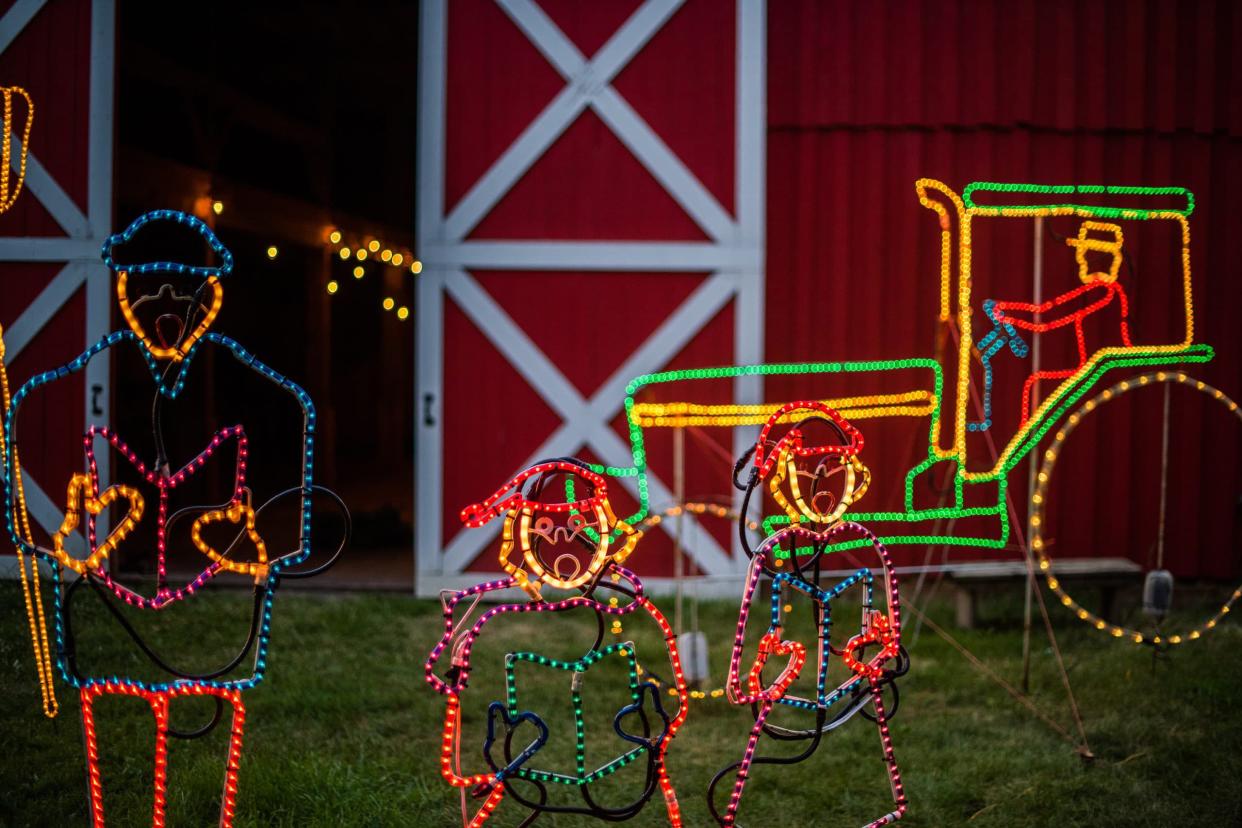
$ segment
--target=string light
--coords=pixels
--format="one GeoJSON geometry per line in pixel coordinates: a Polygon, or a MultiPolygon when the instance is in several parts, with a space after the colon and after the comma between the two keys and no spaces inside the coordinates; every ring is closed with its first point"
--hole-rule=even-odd
{"type": "Polygon", "coordinates": [[[249,490],[243,490],[245,501],[235,497],[226,508],[210,510],[194,521],[191,528],[191,540],[200,551],[222,568],[237,573],[250,575],[257,583],[262,583],[267,577],[267,559],[265,543],[256,529],[256,514],[249,501],[250,495],[249,490]],[[225,520],[234,524],[242,524],[246,535],[256,549],[256,562],[250,563],[236,562],[217,551],[202,538],[202,529],[207,524],[225,520]]]}
{"type": "MultiPolygon", "coordinates": [[[[991,303],[994,321],[1010,329],[1019,328],[1036,333],[1042,333],[1072,324],[1076,339],[1079,364],[1072,369],[1042,370],[1032,373],[1024,382],[1021,406],[1021,421],[1023,425],[1029,418],[1029,405],[1035,385],[1040,379],[1064,379],[1076,373],[1088,359],[1083,323],[1086,317],[1099,311],[1116,300],[1120,311],[1119,336],[1125,347],[1132,347],[1128,327],[1128,303],[1124,288],[1112,279],[1102,274],[1092,274],[1083,285],[1038,305],[1029,303],[996,301],[991,303]],[[1083,296],[1093,294],[1097,297],[1066,314],[1046,322],[1036,322],[1014,316],[1014,312],[1031,314],[1033,318],[1075,301],[1083,296]]],[[[1119,244],[1115,255],[1120,259],[1119,244]]]]}
{"type": "Polygon", "coordinates": [[[71,478],[68,488],[66,511],[61,525],[52,537],[54,557],[64,566],[80,574],[85,574],[88,569],[98,569],[111,552],[130,532],[143,516],[144,504],[141,495],[132,487],[121,485],[111,486],[100,495],[96,491],[93,478],[89,474],[75,473],[71,478]],[[92,543],[92,551],[84,561],[71,557],[64,548],[64,540],[79,526],[83,509],[93,518],[122,497],[130,503],[124,518],[100,544],[92,543]]]}
{"type": "Polygon", "coordinates": [[[409,315],[409,310],[407,306],[402,306],[397,309],[397,315],[398,319],[403,321],[407,319],[409,315]]]}
{"type": "Polygon", "coordinates": [[[342,238],[342,235],[339,230],[333,230],[329,235],[329,241],[334,244],[339,244],[342,238]]]}
{"type": "MultiPolygon", "coordinates": [[[[65,520],[53,539],[55,561],[81,574],[91,571],[120,599],[130,605],[150,609],[159,609],[174,601],[188,597],[222,569],[253,575],[257,571],[246,565],[228,561],[200,540],[201,524],[227,518],[236,524],[241,518],[241,502],[248,497],[245,482],[248,444],[241,426],[222,429],[213,436],[204,450],[174,473],[150,467],[108,427],[90,426],[83,441],[89,474],[76,474],[70,482],[65,520]],[[172,491],[205,466],[218,448],[233,438],[237,443],[236,472],[232,498],[228,507],[209,519],[196,521],[190,533],[195,545],[212,559],[212,563],[183,587],[173,589],[168,586],[165,556],[169,498],[172,491]],[[110,553],[143,517],[144,505],[138,491],[126,486],[114,485],[100,493],[94,442],[97,437],[105,440],[132,465],[140,476],[159,491],[156,531],[157,592],[151,597],[143,596],[118,583],[102,565],[110,553]],[[126,516],[102,543],[98,543],[95,534],[96,515],[121,496],[131,503],[126,516]],[[77,527],[83,505],[86,511],[87,538],[92,552],[84,562],[70,557],[63,547],[63,539],[77,527]]],[[[253,529],[253,511],[246,522],[262,563],[266,561],[265,548],[253,529]]]]}
{"type": "Polygon", "coordinates": [[[360,261],[366,260],[368,255],[368,251],[364,248],[359,247],[355,252],[356,259],[360,261]]]}
{"type": "Polygon", "coordinates": [[[382,306],[385,311],[391,311],[395,306],[395,300],[391,297],[385,297],[382,302],[382,306]]]}
{"type": "Polygon", "coordinates": [[[391,250],[385,248],[380,255],[381,260],[386,263],[390,262],[393,258],[393,254],[391,250]]]}
{"type": "Polygon", "coordinates": [[[348,247],[343,247],[338,251],[339,257],[343,260],[348,260],[351,255],[351,249],[348,247]]]}
{"type": "Polygon", "coordinates": [[[410,264],[410,269],[413,274],[417,274],[421,273],[422,269],[422,265],[421,261],[416,260],[410,264]]]}
{"type": "Polygon", "coordinates": [[[362,279],[365,274],[365,270],[363,266],[359,265],[353,268],[353,275],[355,279],[362,279]]]}
{"type": "Polygon", "coordinates": [[[339,289],[339,283],[335,280],[330,280],[327,284],[326,289],[329,294],[336,294],[339,289]]]}
{"type": "Polygon", "coordinates": [[[1149,633],[1109,622],[1083,607],[1069,594],[1055,574],[1054,565],[1048,554],[1048,545],[1044,533],[1048,492],[1056,462],[1068,437],[1087,416],[1097,408],[1135,389],[1159,383],[1176,383],[1208,395],[1219,402],[1241,420],[1239,405],[1219,390],[1182,372],[1158,372],[1136,376],[1116,384],[1087,401],[1055,434],[1051,446],[1046,450],[1031,500],[1031,545],[1038,558],[1040,571],[1045,577],[1048,586],[1074,615],[1091,626],[1116,638],[1159,647],[1181,644],[1198,638],[1216,627],[1242,595],[1242,586],[1237,588],[1212,616],[1187,632],[1178,634],[1149,633]]]}
{"type": "Polygon", "coordinates": [[[403,264],[404,260],[404,256],[400,253],[394,253],[391,260],[392,265],[399,267],[403,264]]]}
{"type": "Polygon", "coordinates": [[[273,245],[268,247],[266,253],[269,260],[273,260],[277,258],[279,252],[277,246],[273,245]]]}
{"type": "Polygon", "coordinates": [[[222,201],[216,200],[212,202],[212,211],[217,215],[221,215],[224,210],[224,205],[222,201]]]}
{"type": "MultiPolygon", "coordinates": [[[[673,427],[716,426],[727,427],[764,424],[781,404],[722,404],[712,405],[683,402],[659,403],[635,403],[630,412],[631,421],[642,427],[673,427]]],[[[852,420],[880,417],[925,416],[934,412],[937,399],[928,391],[916,390],[902,393],[827,399],[821,402],[852,420]]],[[[782,423],[790,421],[794,415],[788,412],[778,421],[782,423]]]]}
{"type": "Polygon", "coordinates": [[[372,253],[379,251],[380,247],[380,243],[376,240],[371,240],[367,246],[368,251],[372,253]]]}
{"type": "MultiPolygon", "coordinates": [[[[883,825],[901,818],[908,806],[882,700],[882,688],[899,674],[885,667],[901,658],[900,635],[901,623],[898,584],[887,549],[872,533],[855,523],[841,522],[821,532],[793,526],[768,537],[754,554],[742,598],[724,693],[732,704],[754,707],[756,717],[740,761],[718,773],[709,787],[709,804],[721,825],[733,825],[753,762],[766,761],[755,756],[759,739],[767,729],[767,718],[776,704],[817,712],[820,717],[842,700],[857,698],[861,692],[869,691],[884,752],[896,808],[870,825],[883,825]],[[874,610],[873,575],[865,566],[827,591],[797,574],[781,572],[772,576],[770,624],[760,641],[757,655],[743,682],[742,657],[747,623],[761,574],[771,570],[770,556],[783,542],[801,540],[827,549],[839,534],[856,534],[873,548],[880,560],[886,589],[887,612],[874,610]],[[784,603],[785,588],[808,596],[816,606],[818,667],[815,698],[805,698],[788,693],[807,660],[808,647],[799,641],[783,639],[784,617],[792,607],[784,603]],[[863,588],[864,619],[861,633],[849,640],[841,656],[851,675],[834,689],[828,690],[828,667],[833,652],[830,645],[831,601],[858,584],[863,588]],[[716,784],[735,766],[734,783],[723,815],[717,814],[712,796],[716,784]],[[788,656],[786,665],[775,679],[765,686],[761,674],[771,655],[788,656]],[[857,654],[868,642],[882,645],[875,654],[864,659],[857,654]]],[[[821,717],[809,731],[796,732],[796,738],[814,739],[813,746],[802,754],[804,759],[818,746],[823,725],[821,717]]],[[[851,716],[860,709],[860,705],[842,715],[851,716]]],[[[783,732],[782,738],[791,738],[791,732],[783,732]]]]}

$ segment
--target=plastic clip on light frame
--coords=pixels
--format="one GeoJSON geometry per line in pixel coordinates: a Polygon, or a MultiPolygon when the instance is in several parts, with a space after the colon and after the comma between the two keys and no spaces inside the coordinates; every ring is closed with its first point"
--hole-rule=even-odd
{"type": "Polygon", "coordinates": [[[221,279],[233,269],[233,256],[204,222],[178,211],[160,210],[145,214],[105,242],[101,257],[117,275],[117,297],[130,329],[110,333],[65,366],[33,376],[13,396],[4,418],[6,520],[10,536],[21,552],[41,556],[52,568],[57,666],[64,681],[81,692],[93,825],[103,825],[102,795],[92,702],[102,694],[140,696],[152,706],[157,725],[154,825],[164,824],[166,735],[191,738],[208,733],[218,721],[226,701],[234,710],[220,824],[232,824],[244,713],[240,692],[261,682],[266,672],[274,595],[281,577],[305,578],[332,567],[349,540],[350,522],[347,508],[336,494],[313,483],[316,413],[309,395],[292,381],[265,365],[233,339],[208,330],[222,303],[221,279]],[[73,476],[65,520],[50,549],[35,546],[26,520],[18,461],[18,413],[23,402],[36,390],[83,370],[90,360],[123,343],[135,344],[152,374],[155,386],[154,425],[159,462],[147,465],[109,429],[91,425],[84,439],[89,474],[73,476]],[[184,388],[192,358],[205,343],[223,347],[243,365],[294,398],[302,412],[300,483],[253,508],[244,482],[248,447],[241,425],[216,433],[205,450],[177,472],[170,472],[163,453],[160,401],[176,399],[184,388]],[[143,609],[157,609],[187,597],[222,570],[243,573],[255,581],[253,613],[247,641],[229,662],[213,671],[197,672],[180,669],[151,649],[111,600],[111,596],[143,609]],[[114,485],[101,490],[93,443],[101,437],[133,465],[142,479],[159,491],[157,538],[158,584],[154,597],[144,597],[115,582],[107,567],[109,557],[143,517],[143,500],[133,487],[114,485]],[[83,584],[89,586],[124,631],[159,670],[172,676],[159,682],[115,676],[88,676],[78,669],[70,606],[83,584]],[[163,274],[173,278],[205,278],[190,302],[177,342],[156,344],[148,335],[128,298],[129,274],[163,274]],[[171,222],[194,229],[220,258],[219,266],[200,266],[168,262],[118,264],[115,251],[146,225],[171,222]],[[203,466],[217,447],[236,437],[238,449],[233,492],[226,505],[187,507],[170,516],[167,511],[167,494],[203,466]],[[164,562],[166,534],[179,515],[202,512],[191,528],[191,540],[212,561],[202,573],[182,588],[169,589],[164,562]],[[292,495],[300,497],[298,544],[295,550],[268,561],[266,547],[255,527],[256,516],[279,499],[292,495]],[[310,570],[291,571],[311,556],[311,500],[316,493],[328,496],[341,513],[345,530],[340,544],[327,561],[310,570]],[[192,733],[175,732],[167,723],[170,700],[190,695],[208,695],[217,699],[216,715],[206,727],[192,733]],[[95,518],[112,502],[122,498],[131,505],[125,518],[101,543],[96,535],[95,518]],[[220,553],[203,538],[203,525],[223,520],[239,526],[237,537],[220,553]],[[74,561],[65,551],[63,541],[85,514],[89,550],[85,561],[74,561]],[[245,536],[255,546],[255,562],[232,561],[232,549],[245,536]],[[249,675],[228,678],[250,654],[254,655],[249,675]],[[66,585],[61,569],[72,571],[76,577],[66,585]],[[212,295],[209,307],[199,300],[208,289],[212,295]]]}
{"type": "Polygon", "coordinates": [[[662,792],[671,826],[682,825],[680,807],[665,763],[668,747],[688,715],[688,693],[675,634],[666,618],[645,595],[640,579],[620,563],[632,552],[642,533],[616,521],[608,500],[606,480],[575,459],[561,459],[532,465],[487,499],[462,511],[463,522],[472,528],[502,515],[505,522],[500,559],[510,576],[450,594],[443,603],[444,633],[425,661],[425,680],[447,699],[440,760],[442,776],[448,784],[484,800],[469,821],[471,828],[485,824],[506,797],[532,811],[525,824],[542,812],[580,814],[615,822],[637,816],[658,788],[662,792]],[[471,650],[490,620],[512,613],[559,613],[582,608],[596,615],[596,639],[581,658],[573,661],[556,660],[528,650],[510,652],[505,659],[506,699],[488,704],[488,730],[483,752],[489,771],[470,774],[461,772],[461,698],[472,672],[471,650]],[[534,767],[535,759],[553,734],[538,714],[521,709],[517,668],[523,664],[570,673],[576,761],[573,772],[534,767]],[[592,666],[607,658],[625,659],[629,702],[617,711],[612,724],[617,737],[634,746],[596,769],[587,768],[583,692],[592,666]],[[618,621],[641,610],[657,624],[665,644],[675,684],[668,693],[678,699],[676,713],[665,711],[657,685],[642,680],[633,641],[603,645],[607,617],[618,621]],[[643,787],[638,796],[623,806],[607,807],[594,800],[590,786],[645,758],[643,787]],[[577,544],[591,558],[588,566],[563,575],[559,563],[573,554],[562,553],[550,567],[539,558],[543,545],[577,544]],[[527,603],[504,603],[490,607],[466,630],[471,611],[483,595],[518,587],[532,598],[527,603]],[[586,498],[549,502],[539,499],[550,482],[562,478],[590,489],[586,498]],[[583,805],[554,805],[549,802],[548,785],[577,789],[583,805]],[[514,753],[514,734],[522,724],[533,725],[539,736],[514,753]],[[541,585],[576,591],[577,595],[559,599],[544,598],[541,585]],[[533,577],[509,557],[518,545],[533,577]],[[517,781],[536,789],[537,800],[525,796],[517,781]],[[451,665],[442,677],[436,669],[447,653],[451,665]],[[606,603],[595,597],[599,589],[616,593],[606,603]],[[616,532],[626,541],[610,546],[608,538],[616,532]],[[464,602],[467,609],[455,623],[454,610],[464,602]],[[503,745],[503,757],[493,756],[498,744],[503,745]]]}
{"type": "MultiPolygon", "coordinates": [[[[751,706],[755,719],[741,759],[721,769],[708,785],[707,798],[710,811],[720,825],[734,826],[746,784],[754,764],[793,764],[813,756],[825,734],[872,705],[896,808],[867,825],[883,825],[899,820],[909,807],[894,752],[888,722],[898,705],[895,679],[907,672],[909,660],[901,644],[901,617],[897,578],[885,546],[863,526],[841,520],[846,508],[861,497],[866,487],[855,488],[855,475],[847,475],[840,498],[828,511],[817,509],[798,494],[795,482],[800,474],[794,459],[834,458],[849,468],[865,468],[857,456],[863,445],[863,435],[837,412],[817,401],[799,401],[777,408],[761,432],[753,451],[739,460],[738,471],[750,455],[752,473],[744,487],[746,504],[768,474],[787,467],[787,476],[773,476],[773,481],[789,480],[791,491],[783,495],[770,484],[774,499],[788,512],[817,525],[816,529],[793,525],[769,535],[754,551],[748,546],[745,504],[739,517],[739,536],[752,559],[741,602],[725,691],[730,703],[751,706]],[[885,589],[886,612],[875,609],[873,570],[864,566],[827,590],[819,586],[821,556],[842,536],[854,535],[868,544],[879,558],[885,589]],[[814,698],[799,697],[789,691],[805,666],[811,648],[803,642],[784,638],[785,590],[809,597],[815,618],[817,668],[814,698]],[[856,585],[863,590],[862,630],[839,651],[831,648],[831,602],[856,585]],[[770,624],[759,642],[754,663],[744,672],[742,661],[746,628],[759,580],[764,571],[772,575],[770,624]],[[768,718],[777,704],[815,713],[814,726],[796,731],[770,723],[768,718]],[[764,734],[781,741],[805,741],[807,747],[792,756],[774,757],[756,756],[759,739],[764,734]],[[817,419],[836,433],[839,443],[804,447],[805,427],[817,419]],[[833,655],[840,656],[850,676],[833,689],[828,688],[828,668],[833,655]],[[780,440],[770,441],[771,427],[790,420],[793,412],[806,412],[780,440]],[[733,785],[723,812],[716,806],[716,787],[732,774],[733,785]],[[762,673],[771,657],[787,658],[777,677],[766,683],[762,673]],[[885,709],[883,688],[892,688],[893,709],[885,709]],[[878,652],[868,657],[862,654],[866,645],[879,644],[878,652]],[[798,543],[810,551],[809,557],[798,559],[798,543]],[[840,710],[830,720],[827,715],[840,704],[840,710]],[[790,559],[792,571],[783,566],[790,559]]],[[[832,472],[820,462],[814,474],[813,488],[828,480],[832,472]]]]}

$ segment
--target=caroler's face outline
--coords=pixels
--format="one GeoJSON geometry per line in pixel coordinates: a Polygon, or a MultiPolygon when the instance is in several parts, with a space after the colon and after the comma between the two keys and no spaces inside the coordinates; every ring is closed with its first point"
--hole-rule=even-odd
{"type": "Polygon", "coordinates": [[[769,489],[775,501],[793,521],[804,518],[816,524],[831,525],[841,520],[848,508],[865,494],[871,479],[870,471],[855,455],[823,452],[801,455],[791,443],[783,446],[769,482],[769,489]],[[834,476],[844,473],[844,479],[840,494],[835,496],[827,485],[834,476]]]}
{"type": "Polygon", "coordinates": [[[203,220],[177,210],[161,209],[140,215],[125,230],[107,237],[100,255],[108,269],[117,274],[117,293],[118,305],[129,327],[153,359],[180,362],[188,358],[197,343],[205,335],[219,313],[223,300],[222,278],[232,272],[234,265],[233,255],[203,220]],[[174,261],[122,262],[117,259],[119,248],[125,245],[147,225],[152,223],[166,226],[181,225],[195,232],[218,257],[220,263],[213,265],[193,265],[174,261]],[[171,313],[162,314],[146,326],[134,310],[149,299],[162,300],[165,296],[180,301],[188,298],[191,303],[183,318],[171,313]],[[129,281],[132,277],[156,274],[166,280],[154,294],[149,294],[131,302],[129,295],[129,281]],[[206,280],[190,297],[178,296],[174,282],[201,277],[206,280]],[[171,343],[160,325],[166,320],[176,322],[177,328],[171,343]],[[210,289],[210,299],[205,298],[204,289],[210,289]],[[190,330],[185,329],[196,320],[197,324],[190,330]],[[163,341],[157,343],[153,335],[163,341]]]}
{"type": "Polygon", "coordinates": [[[541,599],[540,584],[568,590],[580,588],[595,581],[609,563],[621,563],[631,554],[642,532],[617,519],[607,497],[607,484],[603,477],[576,463],[565,461],[551,461],[530,466],[486,500],[462,509],[461,517],[468,527],[478,527],[503,514],[502,537],[498,560],[505,572],[536,601],[541,599]],[[572,501],[544,502],[522,493],[528,481],[537,477],[536,488],[541,493],[545,482],[561,474],[576,484],[586,483],[590,496],[572,501]],[[550,547],[560,547],[550,562],[542,555],[550,547]],[[584,548],[587,553],[585,567],[579,556],[584,548]]]}
{"type": "Polygon", "coordinates": [[[506,514],[500,563],[507,568],[513,565],[510,559],[515,545],[521,550],[524,569],[542,583],[561,589],[575,589],[593,580],[610,560],[620,563],[629,555],[637,539],[632,529],[617,520],[608,501],[602,498],[580,511],[548,510],[545,504],[528,502],[506,514]],[[541,554],[545,546],[560,546],[571,543],[577,552],[586,546],[589,556],[585,567],[572,551],[561,552],[548,563],[541,554]],[[621,546],[609,554],[613,546],[611,535],[613,528],[621,528],[625,537],[621,546]],[[572,572],[562,572],[562,562],[573,567],[572,572]],[[592,539],[587,530],[594,530],[592,539]]]}
{"type": "MultiPolygon", "coordinates": [[[[149,353],[158,360],[182,361],[194,346],[207,332],[218,315],[223,302],[223,287],[219,278],[215,276],[209,276],[203,285],[211,290],[211,298],[202,314],[191,312],[187,314],[189,320],[202,315],[193,330],[184,330],[178,317],[179,328],[173,342],[163,341],[160,323],[173,314],[162,314],[150,324],[151,330],[144,324],[135,308],[149,297],[144,296],[131,303],[128,295],[129,271],[119,270],[117,278],[117,299],[122,314],[128,325],[149,353]],[[162,341],[158,344],[153,337],[160,337],[162,341]]],[[[159,298],[171,292],[175,299],[179,299],[170,283],[165,283],[152,298],[159,298]]]]}
{"type": "Polygon", "coordinates": [[[795,525],[804,520],[826,527],[841,521],[847,509],[865,494],[871,479],[870,471],[857,457],[863,446],[862,434],[833,409],[819,401],[802,401],[784,405],[771,416],[761,432],[755,451],[755,463],[761,480],[766,478],[773,499],[795,525]],[[831,428],[836,442],[806,446],[806,428],[813,423],[821,423],[831,428]],[[798,423],[773,444],[768,439],[772,427],[795,418],[798,423]],[[839,495],[833,495],[831,478],[843,474],[839,495]],[[762,451],[770,444],[773,448],[765,457],[762,451]],[[806,412],[805,416],[795,417],[796,412],[806,412]]]}

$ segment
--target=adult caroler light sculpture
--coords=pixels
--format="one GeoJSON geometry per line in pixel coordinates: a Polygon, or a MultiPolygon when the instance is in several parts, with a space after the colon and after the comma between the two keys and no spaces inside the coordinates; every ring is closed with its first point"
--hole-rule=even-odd
{"type": "Polygon", "coordinates": [[[14,395],[4,421],[6,520],[10,537],[24,553],[40,555],[52,568],[56,662],[63,680],[80,691],[92,821],[97,827],[104,824],[103,790],[94,704],[103,695],[139,696],[150,705],[155,721],[154,826],[165,824],[168,737],[192,738],[210,731],[227,706],[232,712],[219,824],[230,825],[234,815],[245,713],[241,693],[264,679],[271,633],[273,598],[282,577],[306,577],[330,567],[345,544],[314,570],[287,571],[310,557],[312,497],[317,492],[328,494],[342,511],[348,536],[348,515],[338,497],[313,483],[316,412],[307,392],[266,365],[234,340],[210,330],[223,302],[223,279],[233,271],[233,255],[201,220],[181,212],[162,210],[145,214],[105,242],[102,253],[105,264],[115,273],[118,304],[129,328],[111,333],[69,363],[31,378],[14,395]],[[47,386],[64,380],[113,349],[136,349],[151,371],[153,398],[141,404],[152,412],[153,442],[148,454],[106,426],[89,423],[82,445],[85,470],[67,480],[64,519],[50,547],[36,546],[26,525],[17,459],[22,435],[40,425],[33,419],[21,420],[21,407],[47,386]],[[195,357],[207,347],[218,348],[292,397],[303,415],[291,433],[300,432],[300,467],[296,484],[260,505],[253,505],[246,477],[251,445],[242,424],[225,427],[210,437],[196,455],[176,461],[166,455],[164,433],[170,422],[163,408],[183,392],[195,357]],[[254,601],[248,636],[235,657],[216,669],[200,672],[183,669],[150,648],[113,602],[163,614],[224,573],[238,574],[253,583],[254,601]],[[124,632],[166,678],[155,681],[81,669],[71,606],[86,590],[103,602],[124,632]],[[203,266],[166,261],[126,264],[120,251],[144,227],[178,225],[196,232],[219,260],[217,265],[203,266]],[[110,566],[110,556],[135,544],[135,530],[144,522],[154,522],[156,585],[149,594],[130,587],[110,566]],[[257,515],[284,495],[298,498],[296,548],[272,557],[257,526],[257,515]],[[182,584],[170,584],[166,561],[167,546],[181,532],[208,559],[201,572],[182,584]],[[172,701],[190,696],[208,696],[216,699],[216,713],[208,727],[187,734],[171,726],[172,701]],[[230,469],[228,491],[204,504],[184,502],[184,487],[201,483],[213,463],[230,469]],[[112,452],[131,468],[136,485],[111,484],[101,479],[96,458],[98,451],[112,452]],[[234,539],[219,549],[204,537],[210,523],[226,523],[234,539]],[[78,529],[85,529],[88,553],[81,560],[67,552],[66,540],[78,529]],[[123,515],[106,534],[97,530],[106,509],[123,505],[123,515]],[[135,296],[134,277],[160,284],[153,292],[135,296]]]}

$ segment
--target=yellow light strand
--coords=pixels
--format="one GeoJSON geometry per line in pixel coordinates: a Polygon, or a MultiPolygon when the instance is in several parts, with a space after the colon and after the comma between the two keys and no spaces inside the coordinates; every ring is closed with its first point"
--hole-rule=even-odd
{"type": "Polygon", "coordinates": [[[144,509],[144,502],[140,493],[132,487],[118,484],[109,487],[97,495],[93,493],[94,486],[91,476],[85,473],[74,473],[68,486],[65,516],[60,527],[52,537],[54,558],[62,565],[84,576],[88,570],[98,570],[114,548],[125,538],[141,519],[144,509]],[[65,539],[78,527],[83,509],[95,516],[122,497],[130,502],[129,508],[123,520],[114,528],[103,542],[97,545],[84,561],[70,556],[64,547],[65,539]]]}
{"type": "Polygon", "coordinates": [[[25,177],[30,131],[34,116],[34,104],[28,93],[19,86],[0,88],[3,99],[3,126],[2,147],[0,147],[0,163],[4,164],[0,176],[0,213],[6,212],[12,207],[21,191],[25,177]],[[27,106],[27,116],[21,140],[19,163],[16,180],[10,188],[12,125],[12,99],[15,94],[24,99],[27,106]]]}
{"type": "Polygon", "coordinates": [[[265,543],[256,529],[256,513],[248,502],[244,503],[235,499],[227,508],[209,511],[195,520],[191,528],[191,540],[200,551],[228,571],[253,577],[256,584],[262,583],[268,576],[267,556],[265,543]],[[227,521],[233,524],[240,524],[244,521],[244,532],[255,547],[257,562],[237,562],[220,553],[202,538],[202,530],[205,525],[214,522],[227,521]]]}
{"type": "MultiPolygon", "coordinates": [[[[6,212],[13,206],[24,184],[31,126],[34,118],[34,104],[28,93],[20,87],[3,88],[3,131],[0,142],[0,213],[6,212]],[[15,182],[11,184],[12,98],[16,93],[27,103],[27,116],[21,140],[18,170],[15,182]]],[[[54,718],[60,709],[55,694],[51,652],[42,597],[38,558],[32,555],[28,577],[26,556],[19,544],[15,549],[24,601],[39,681],[43,711],[48,718],[54,718]]],[[[34,544],[25,496],[23,479],[18,457],[15,450],[11,459],[14,484],[14,525],[24,542],[32,548],[34,544]]],[[[3,403],[0,416],[8,415],[11,399],[4,357],[3,329],[0,327],[0,397],[3,403]]],[[[0,467],[9,460],[2,427],[0,430],[0,467]]]]}
{"type": "MultiPolygon", "coordinates": [[[[633,406],[630,415],[632,423],[644,427],[732,426],[764,425],[782,403],[705,405],[687,402],[669,402],[665,403],[638,403],[633,406]]],[[[823,400],[823,403],[836,410],[848,419],[931,415],[937,400],[932,392],[921,389],[902,393],[848,397],[823,400]]],[[[790,422],[798,416],[796,412],[791,412],[778,419],[781,424],[790,422]]]]}
{"type": "MultiPolygon", "coordinates": [[[[944,183],[930,178],[916,180],[915,187],[921,205],[936,212],[941,227],[941,258],[939,276],[940,320],[945,323],[951,318],[952,252],[951,245],[952,229],[946,206],[928,195],[929,189],[939,193],[952,204],[957,217],[959,230],[959,277],[958,314],[960,327],[962,316],[966,318],[966,328],[962,330],[959,351],[956,404],[957,420],[960,436],[955,430],[953,446],[964,443],[966,386],[969,378],[969,339],[970,255],[970,226],[966,209],[961,197],[944,183]]],[[[936,420],[931,449],[939,458],[951,457],[953,450],[941,446],[942,417],[936,420]]]]}
{"type": "MultiPolygon", "coordinates": [[[[48,718],[54,718],[60,709],[55,694],[51,650],[42,598],[38,559],[32,555],[29,562],[30,574],[28,578],[26,557],[20,545],[15,548],[26,611],[39,681],[43,711],[48,718]]],[[[16,450],[11,457],[15,499],[13,508],[15,515],[14,525],[21,533],[22,540],[33,549],[34,544],[25,496],[23,478],[16,450]]],[[[0,397],[4,403],[1,413],[7,415],[11,402],[10,390],[4,361],[5,351],[2,328],[0,328],[0,397]]],[[[8,461],[3,429],[0,427],[0,464],[8,461]]]]}
{"type": "MultiPolygon", "coordinates": [[[[1081,606],[1064,588],[1053,572],[1053,565],[1046,551],[1043,529],[1046,522],[1045,508],[1050,480],[1063,443],[1082,420],[1082,415],[1075,412],[1055,434],[1052,446],[1045,451],[1044,460],[1037,478],[1036,488],[1031,498],[1031,545],[1039,560],[1039,568],[1049,587],[1066,607],[1081,620],[1116,638],[1126,638],[1138,644],[1148,643],[1159,646],[1176,645],[1199,638],[1204,633],[1216,627],[1242,595],[1242,587],[1235,589],[1231,595],[1209,619],[1186,633],[1170,635],[1148,635],[1138,630],[1110,623],[1081,606]]],[[[1088,412],[1136,388],[1160,382],[1175,382],[1209,394],[1226,406],[1230,412],[1242,419],[1238,404],[1216,389],[1181,372],[1161,372],[1129,378],[1105,390],[1084,404],[1082,411],[1088,412]]]]}

